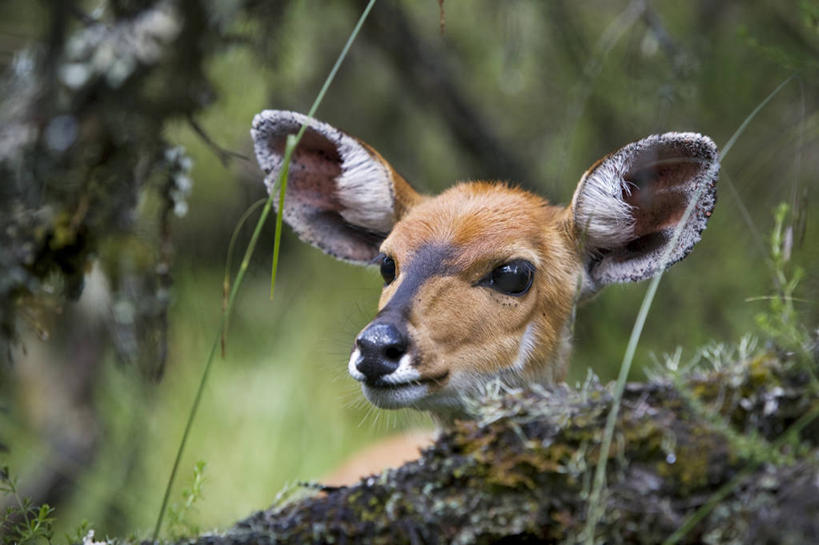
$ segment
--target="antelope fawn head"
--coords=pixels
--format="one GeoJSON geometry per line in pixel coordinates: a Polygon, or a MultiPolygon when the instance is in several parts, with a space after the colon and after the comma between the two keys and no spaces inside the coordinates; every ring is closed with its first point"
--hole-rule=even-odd
{"type": "Polygon", "coordinates": [[[302,239],[332,256],[352,263],[379,266],[384,282],[377,315],[356,337],[347,369],[372,404],[385,409],[408,407],[427,410],[444,418],[461,415],[463,394],[497,378],[511,385],[562,380],[566,372],[575,304],[608,284],[643,280],[685,257],[701,235],[715,203],[719,164],[716,146],[709,137],[694,133],[665,133],[632,143],[598,161],[582,176],[569,206],[555,206],[539,196],[503,183],[475,182],[459,183],[436,197],[419,194],[370,146],[322,122],[291,112],[266,110],[255,117],[252,130],[256,155],[270,192],[281,168],[287,136],[307,127],[290,165],[283,217],[302,239]],[[699,192],[699,200],[673,248],[668,247],[690,201],[699,192]]]}

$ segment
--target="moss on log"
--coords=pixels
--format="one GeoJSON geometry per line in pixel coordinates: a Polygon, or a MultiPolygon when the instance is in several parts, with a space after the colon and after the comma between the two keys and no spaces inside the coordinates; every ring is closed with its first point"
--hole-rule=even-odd
{"type": "MultiPolygon", "coordinates": [[[[808,367],[769,352],[717,368],[627,386],[608,458],[604,513],[597,527],[595,543],[662,543],[698,510],[705,517],[682,536],[681,543],[806,543],[819,534],[819,420],[819,394],[808,367]],[[712,508],[703,508],[721,488],[728,493],[712,508]]],[[[252,515],[223,534],[201,536],[195,542],[200,545],[259,543],[575,543],[584,529],[593,470],[600,454],[601,435],[612,401],[610,390],[591,380],[580,391],[564,386],[505,392],[498,389],[485,395],[475,420],[458,422],[415,462],[361,481],[357,486],[330,489],[321,494],[252,515]]]]}

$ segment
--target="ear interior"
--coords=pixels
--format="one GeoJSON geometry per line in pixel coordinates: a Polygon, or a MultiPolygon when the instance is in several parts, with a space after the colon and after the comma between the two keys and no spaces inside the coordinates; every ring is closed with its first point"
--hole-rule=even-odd
{"type": "Polygon", "coordinates": [[[667,133],[650,137],[627,146],[600,161],[582,179],[573,201],[575,224],[587,255],[589,274],[595,288],[609,283],[642,280],[685,257],[700,238],[716,200],[716,183],[719,166],[716,145],[707,137],[692,133],[667,133]],[[694,197],[698,203],[683,227],[679,224],[694,197]],[[668,248],[678,226],[682,231],[674,248],[668,248]],[[670,252],[667,262],[662,262],[666,252],[670,252]]]}
{"type": "MultiPolygon", "coordinates": [[[[298,146],[293,152],[289,171],[287,199],[288,215],[312,212],[326,215],[341,212],[342,206],[336,192],[336,180],[342,173],[342,160],[336,147],[315,130],[308,126],[298,146]]],[[[283,158],[285,151],[287,134],[277,134],[267,142],[277,156],[283,158]]],[[[273,191],[277,176],[267,176],[265,182],[269,191],[273,191]]],[[[277,165],[270,174],[278,175],[279,165],[277,165]]],[[[279,201],[274,201],[277,207],[279,201]]]]}
{"type": "Polygon", "coordinates": [[[377,255],[380,244],[389,232],[397,218],[395,183],[400,180],[402,192],[415,194],[380,156],[360,141],[326,124],[294,112],[264,111],[254,118],[252,133],[258,162],[266,173],[265,183],[269,192],[273,192],[282,164],[288,135],[296,134],[304,123],[307,127],[291,158],[283,217],[301,239],[338,258],[360,264],[367,264],[377,255]]]}
{"type": "Polygon", "coordinates": [[[623,176],[628,188],[623,200],[634,210],[633,236],[637,238],[654,235],[677,225],[684,214],[692,195],[696,190],[694,182],[704,166],[695,158],[680,158],[672,147],[658,150],[646,157],[638,157],[634,167],[623,176]]]}

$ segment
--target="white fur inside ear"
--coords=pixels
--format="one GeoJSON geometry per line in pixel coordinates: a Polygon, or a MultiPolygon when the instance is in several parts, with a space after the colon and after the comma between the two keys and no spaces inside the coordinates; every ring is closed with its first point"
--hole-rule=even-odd
{"type": "Polygon", "coordinates": [[[349,223],[363,227],[376,232],[386,233],[390,231],[395,222],[394,192],[391,174],[388,169],[356,140],[342,132],[338,148],[342,161],[342,174],[336,179],[338,197],[344,208],[340,212],[343,218],[349,223]]]}
{"type": "Polygon", "coordinates": [[[254,118],[251,132],[258,162],[266,173],[265,182],[268,192],[273,191],[282,162],[286,135],[298,133],[302,125],[306,125],[318,133],[337,149],[341,162],[341,173],[335,179],[335,196],[342,206],[339,212],[346,222],[373,232],[386,233],[390,231],[395,221],[393,180],[391,170],[375,155],[356,139],[328,124],[296,112],[271,110],[265,110],[254,118]]]}
{"type": "Polygon", "coordinates": [[[626,242],[632,234],[635,221],[631,211],[631,206],[624,201],[629,189],[623,178],[627,171],[628,153],[622,153],[625,149],[604,159],[592,172],[585,175],[581,181],[573,205],[575,212],[575,222],[583,245],[587,240],[598,247],[615,246],[626,242]]]}

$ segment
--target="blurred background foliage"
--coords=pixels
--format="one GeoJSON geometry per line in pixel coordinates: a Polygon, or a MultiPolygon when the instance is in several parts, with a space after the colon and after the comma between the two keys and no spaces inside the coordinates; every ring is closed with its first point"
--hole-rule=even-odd
{"type": "MultiPolygon", "coordinates": [[[[38,2],[9,0],[0,4],[0,51],[5,109],[19,97],[14,84],[38,50],[44,63],[67,63],[71,53],[58,48],[62,38],[135,18],[159,5],[178,31],[153,65],[138,57],[140,69],[120,81],[105,70],[94,93],[82,95],[82,108],[122,109],[122,123],[109,123],[114,150],[138,150],[119,167],[125,181],[143,156],[165,166],[138,183],[103,186],[134,197],[118,213],[128,221],[95,223],[52,203],[47,214],[32,214],[41,232],[77,234],[77,223],[99,231],[80,252],[72,280],[58,259],[41,277],[12,283],[14,237],[5,238],[3,332],[11,341],[0,368],[0,437],[3,461],[18,475],[21,493],[56,507],[58,529],[73,529],[87,518],[101,535],[145,534],[152,525],[195,388],[220,318],[226,246],[242,212],[265,195],[248,136],[251,117],[265,107],[307,111],[363,7],[363,2],[227,0],[38,2]]],[[[378,2],[317,116],[371,143],[419,190],[435,193],[462,179],[507,179],[565,204],[582,172],[604,153],[648,134],[673,130],[703,132],[722,146],[753,109],[782,81],[795,76],[747,128],[722,165],[718,207],[696,251],[664,277],[638,351],[633,378],[657,355],[682,347],[684,354],[711,340],[731,342],[756,329],[755,318],[773,290],[766,240],[775,206],[784,200],[795,209],[790,258],[808,271],[796,293],[804,320],[815,327],[819,313],[819,221],[814,214],[819,154],[819,4],[815,0],[693,1],[446,0],[443,15],[436,0],[378,2]]],[[[285,233],[277,300],[268,301],[272,222],[264,233],[231,322],[226,358],[216,362],[172,498],[177,503],[198,459],[206,462],[201,498],[186,516],[202,529],[224,525],[269,505],[284,486],[321,477],[366,443],[410,425],[431,425],[423,416],[372,411],[345,372],[351,340],[375,310],[380,283],[376,273],[336,262],[285,233]]],[[[645,285],[612,287],[579,310],[570,383],[582,381],[589,369],[608,380],[616,373],[645,285]]],[[[38,208],[48,194],[22,199],[9,187],[17,173],[5,169],[0,212],[7,217],[38,208]]],[[[72,101],[43,102],[39,127],[49,127],[48,115],[82,116],[75,95],[72,101]]],[[[56,150],[82,165],[81,141],[56,150]]],[[[248,242],[250,226],[240,231],[240,248],[248,242]]]]}

